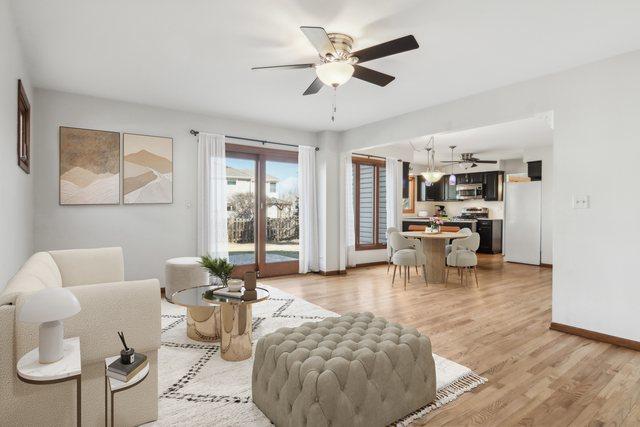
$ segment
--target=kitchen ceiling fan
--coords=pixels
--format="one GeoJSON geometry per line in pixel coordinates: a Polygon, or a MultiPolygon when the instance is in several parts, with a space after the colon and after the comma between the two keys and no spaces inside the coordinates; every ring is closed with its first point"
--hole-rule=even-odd
{"type": "Polygon", "coordinates": [[[324,85],[336,88],[345,83],[352,77],[383,87],[393,81],[396,77],[359,65],[362,63],[415,49],[420,47],[412,34],[367,48],[352,52],[353,38],[343,33],[328,33],[321,27],[301,26],[301,30],[318,52],[321,63],[309,63],[260,67],[253,67],[252,70],[278,69],[288,70],[293,69],[315,69],[316,77],[309,87],[304,91],[303,95],[310,95],[318,93],[324,85]]]}
{"type": "Polygon", "coordinates": [[[474,156],[474,153],[460,153],[460,160],[442,161],[442,163],[459,164],[462,168],[467,169],[475,167],[479,164],[496,164],[498,160],[481,160],[474,156]]]}

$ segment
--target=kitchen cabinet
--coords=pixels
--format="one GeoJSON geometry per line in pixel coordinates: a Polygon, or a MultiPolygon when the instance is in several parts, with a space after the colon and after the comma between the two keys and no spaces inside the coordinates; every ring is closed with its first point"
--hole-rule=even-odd
{"type": "Polygon", "coordinates": [[[491,171],[484,173],[484,180],[483,184],[484,200],[489,201],[503,201],[503,189],[504,171],[491,171]]]}
{"type": "Polygon", "coordinates": [[[485,173],[479,172],[477,173],[473,173],[469,174],[468,173],[469,177],[468,179],[470,184],[483,184],[484,182],[484,177],[485,173]]]}
{"type": "Polygon", "coordinates": [[[442,179],[435,183],[431,184],[421,175],[417,175],[417,185],[418,189],[417,194],[417,201],[423,202],[428,201],[443,201],[443,185],[442,179]]]}
{"type": "Polygon", "coordinates": [[[431,185],[420,175],[416,175],[416,200],[420,202],[431,201],[458,201],[456,187],[457,184],[483,184],[483,198],[487,201],[503,201],[503,187],[504,171],[490,171],[488,172],[482,172],[462,174],[456,174],[456,184],[450,186],[449,181],[450,175],[444,175],[441,180],[431,185]]]}
{"type": "Polygon", "coordinates": [[[497,219],[493,220],[487,219],[477,219],[476,231],[480,234],[480,244],[478,252],[483,253],[497,254],[502,252],[502,235],[503,221],[497,219]]]}
{"type": "Polygon", "coordinates": [[[531,162],[527,162],[528,166],[528,177],[530,177],[532,181],[541,181],[542,179],[542,161],[533,161],[531,162]]]}
{"type": "Polygon", "coordinates": [[[441,179],[443,188],[441,201],[457,201],[456,185],[450,185],[449,182],[450,175],[446,175],[441,179]]]}
{"type": "Polygon", "coordinates": [[[409,188],[410,184],[409,181],[410,163],[408,162],[403,162],[402,165],[402,198],[406,199],[410,197],[410,193],[409,188]]]}

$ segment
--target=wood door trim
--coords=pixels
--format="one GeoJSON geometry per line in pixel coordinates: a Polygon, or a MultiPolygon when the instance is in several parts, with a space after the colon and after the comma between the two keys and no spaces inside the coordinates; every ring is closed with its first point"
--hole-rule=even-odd
{"type": "Polygon", "coordinates": [[[274,149],[229,143],[225,143],[226,151],[231,152],[252,154],[255,155],[268,156],[273,158],[289,160],[295,160],[297,163],[298,155],[298,150],[294,151],[274,149]]]}
{"type": "Polygon", "coordinates": [[[551,322],[549,328],[553,330],[579,336],[586,338],[631,349],[636,351],[640,351],[640,342],[593,331],[576,327],[554,322],[551,322]]]}
{"type": "Polygon", "coordinates": [[[226,143],[225,148],[230,157],[250,159],[256,162],[256,169],[254,173],[256,201],[255,206],[255,215],[256,221],[254,235],[255,264],[248,264],[238,267],[234,274],[243,274],[247,271],[259,271],[261,277],[270,277],[297,273],[299,264],[298,260],[271,263],[267,263],[267,253],[266,249],[267,241],[267,214],[266,165],[268,161],[272,161],[298,164],[298,152],[236,144],[226,143]]]}

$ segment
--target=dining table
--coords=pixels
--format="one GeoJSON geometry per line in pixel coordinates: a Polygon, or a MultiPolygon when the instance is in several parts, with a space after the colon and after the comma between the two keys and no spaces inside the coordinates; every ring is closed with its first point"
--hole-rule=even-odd
{"type": "Polygon", "coordinates": [[[445,247],[448,241],[454,239],[468,237],[468,234],[457,232],[433,232],[413,231],[401,232],[404,237],[415,239],[420,239],[422,243],[422,247],[427,260],[427,279],[428,283],[444,283],[446,266],[445,247]]]}

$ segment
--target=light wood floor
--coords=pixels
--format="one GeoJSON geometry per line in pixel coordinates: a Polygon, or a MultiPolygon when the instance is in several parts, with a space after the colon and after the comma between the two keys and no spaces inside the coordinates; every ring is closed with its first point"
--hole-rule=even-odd
{"type": "Polygon", "coordinates": [[[551,269],[505,263],[500,256],[481,256],[478,272],[480,287],[461,287],[453,270],[447,289],[442,285],[430,285],[427,289],[419,277],[413,276],[406,293],[398,279],[394,288],[384,266],[353,269],[345,276],[324,277],[317,275],[295,276],[264,280],[269,284],[335,312],[368,311],[401,323],[412,325],[430,337],[434,352],[469,367],[488,379],[488,383],[429,415],[418,424],[457,426],[467,424],[500,425],[640,425],[640,352],[577,337],[548,329],[551,318],[551,269]]]}

